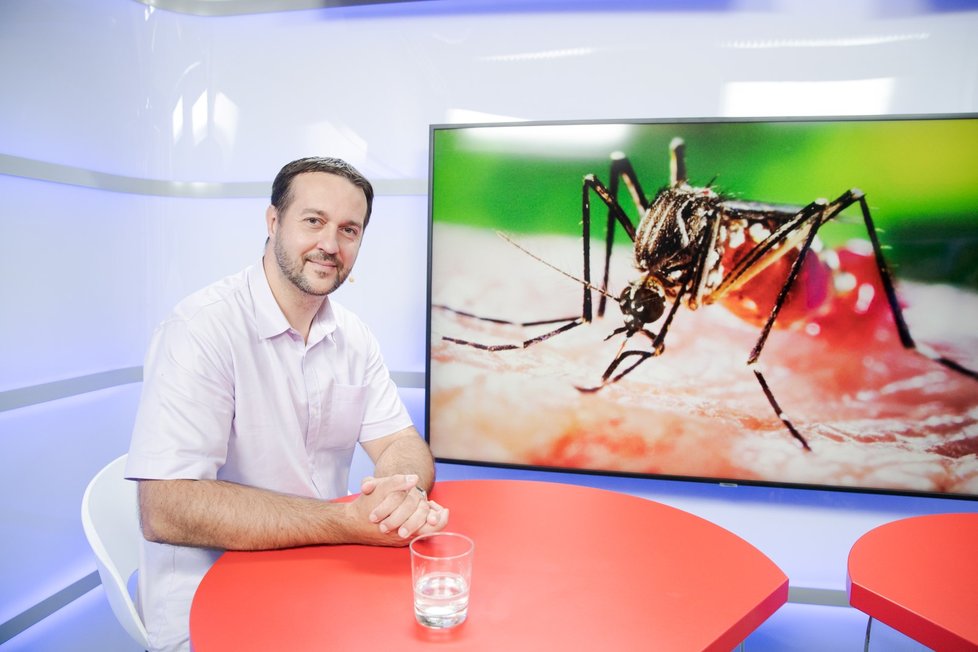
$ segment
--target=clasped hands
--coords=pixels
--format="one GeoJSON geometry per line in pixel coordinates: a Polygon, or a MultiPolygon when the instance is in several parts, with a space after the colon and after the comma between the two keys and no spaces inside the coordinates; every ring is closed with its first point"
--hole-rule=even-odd
{"type": "Polygon", "coordinates": [[[426,493],[420,489],[418,476],[410,474],[399,474],[378,478],[370,476],[364,478],[361,484],[361,494],[356,500],[358,510],[371,524],[376,524],[377,532],[384,538],[379,542],[388,545],[406,545],[411,538],[444,529],[448,522],[449,510],[436,502],[427,498],[426,493]]]}

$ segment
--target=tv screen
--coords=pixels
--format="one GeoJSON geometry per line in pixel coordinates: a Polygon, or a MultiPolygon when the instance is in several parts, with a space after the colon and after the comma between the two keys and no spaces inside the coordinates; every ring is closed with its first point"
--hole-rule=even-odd
{"type": "Polygon", "coordinates": [[[920,117],[634,121],[437,125],[430,129],[430,256],[426,438],[439,461],[714,481],[978,498],[978,115],[920,117]]]}

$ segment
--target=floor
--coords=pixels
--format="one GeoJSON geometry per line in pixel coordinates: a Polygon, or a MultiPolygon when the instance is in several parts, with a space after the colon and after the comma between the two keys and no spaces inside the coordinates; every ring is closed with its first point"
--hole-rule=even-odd
{"type": "MultiPolygon", "coordinates": [[[[787,603],[746,640],[744,650],[751,652],[857,652],[863,649],[867,617],[859,611],[846,607],[823,606],[787,603]]],[[[1,645],[0,652],[135,652],[139,650],[115,621],[102,590],[98,587],[38,624],[1,645]]],[[[920,652],[928,649],[875,620],[872,629],[871,652],[920,652]]]]}

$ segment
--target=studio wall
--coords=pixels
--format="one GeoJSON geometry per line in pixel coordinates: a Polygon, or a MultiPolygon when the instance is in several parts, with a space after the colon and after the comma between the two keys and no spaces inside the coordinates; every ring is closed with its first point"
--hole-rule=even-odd
{"type": "MultiPolygon", "coordinates": [[[[862,1],[813,3],[783,0],[588,3],[448,0],[216,16],[193,15],[129,0],[6,0],[0,10],[0,392],[0,642],[20,632],[23,614],[94,573],[81,530],[77,509],[86,483],[105,463],[126,450],[139,390],[140,367],[151,331],[181,296],[259,259],[269,183],[281,164],[301,156],[323,153],[346,158],[374,180],[379,195],[353,282],[337,295],[374,329],[418,425],[423,424],[428,124],[449,122],[724,116],[960,113],[978,111],[978,12],[967,3],[862,1]]],[[[592,484],[656,498],[704,516],[748,539],[783,567],[795,589],[827,590],[829,602],[844,592],[846,552],[859,535],[881,522],[916,513],[978,510],[973,502],[559,475],[553,479],[592,484]]],[[[441,478],[508,475],[512,471],[442,466],[441,478]]]]}

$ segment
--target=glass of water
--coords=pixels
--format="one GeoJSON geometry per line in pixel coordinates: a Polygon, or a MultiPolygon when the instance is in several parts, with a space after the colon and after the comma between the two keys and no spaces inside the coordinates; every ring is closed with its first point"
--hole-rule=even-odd
{"type": "Polygon", "coordinates": [[[474,548],[474,542],[465,535],[447,532],[439,532],[421,536],[413,540],[410,545],[415,617],[422,626],[438,629],[450,628],[461,624],[467,617],[474,548]]]}

